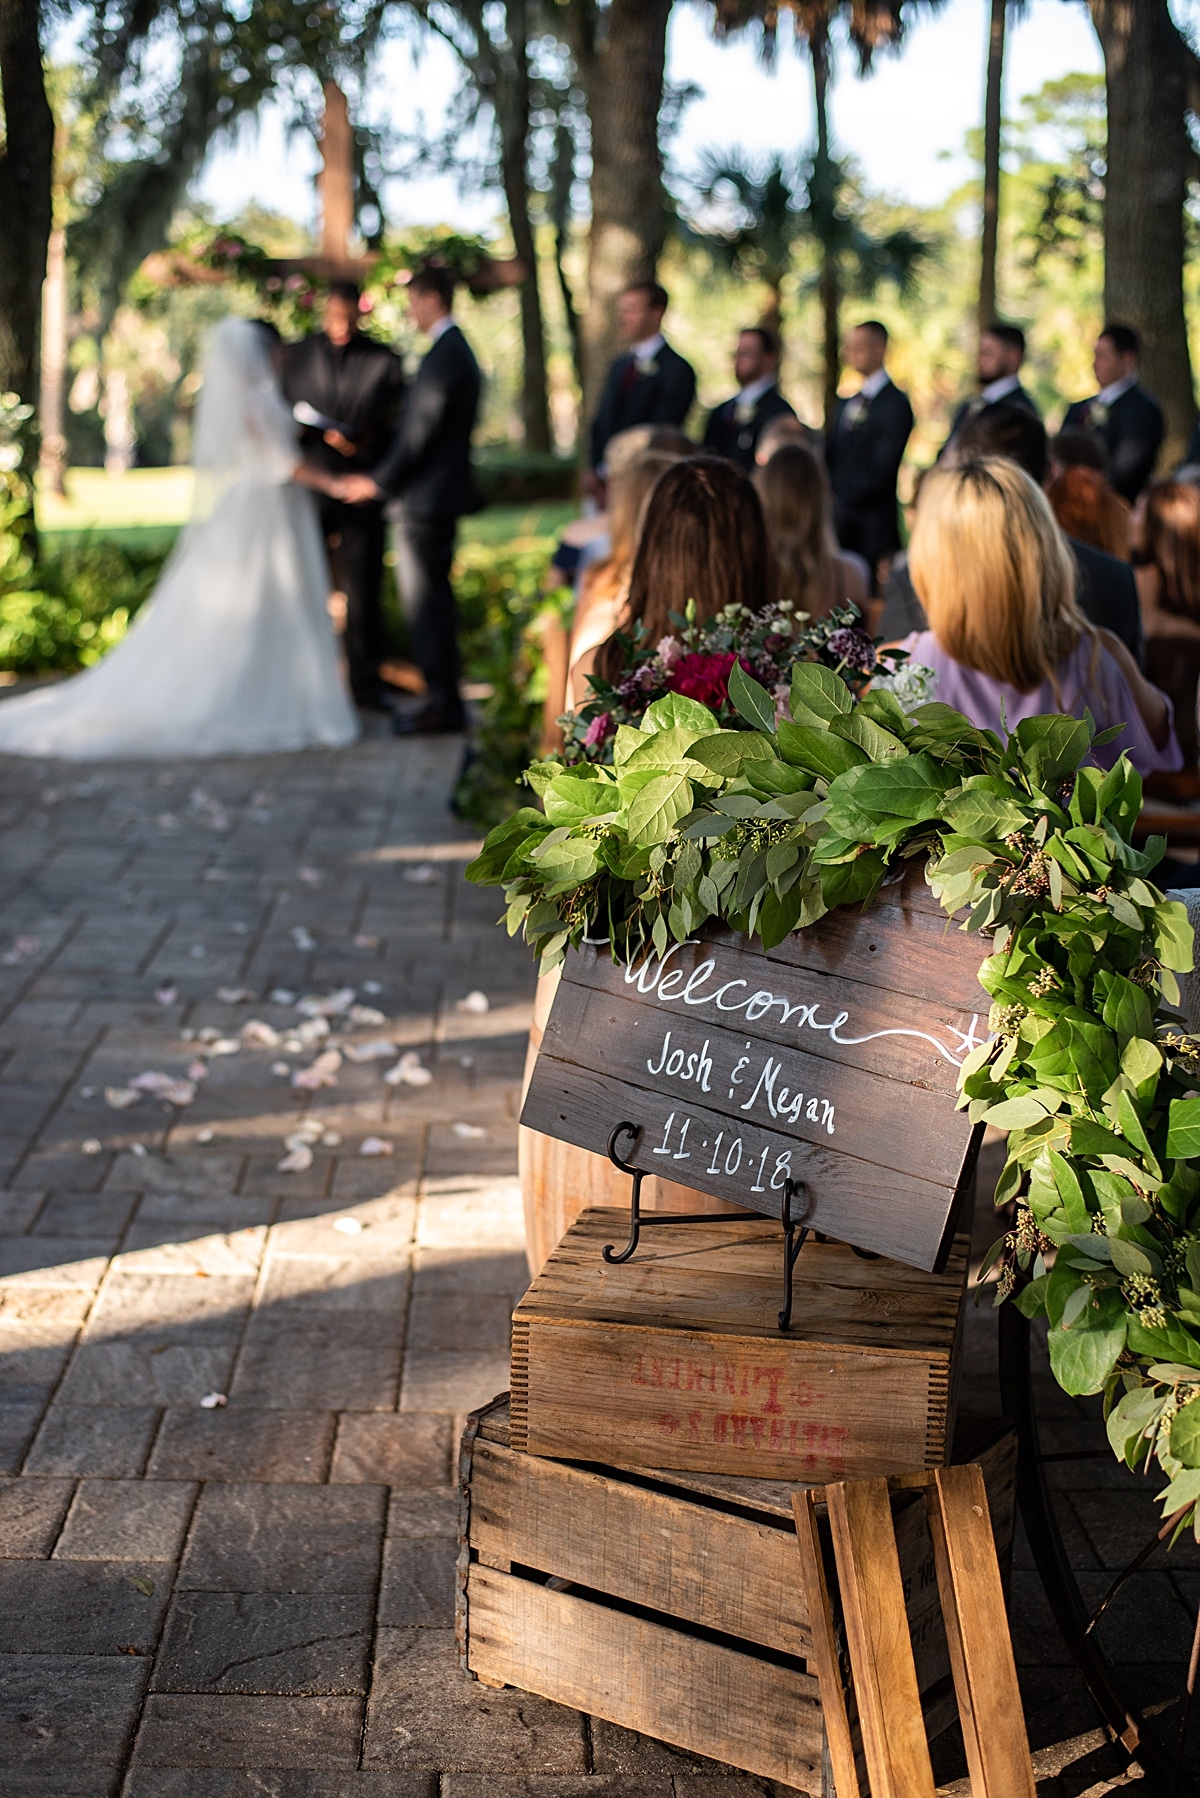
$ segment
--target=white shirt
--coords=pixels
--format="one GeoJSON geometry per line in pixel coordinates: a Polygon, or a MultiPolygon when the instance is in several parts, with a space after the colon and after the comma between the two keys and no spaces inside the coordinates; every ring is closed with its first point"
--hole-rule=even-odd
{"type": "Polygon", "coordinates": [[[637,364],[644,364],[651,361],[665,345],[665,337],[660,331],[642,342],[631,345],[629,352],[637,364]]]}
{"type": "Polygon", "coordinates": [[[1020,388],[1019,375],[1011,374],[992,381],[981,389],[980,397],[985,404],[995,404],[1020,388]]]}
{"type": "Polygon", "coordinates": [[[890,381],[890,377],[885,368],[881,367],[865,378],[862,383],[859,392],[861,397],[868,401],[873,399],[890,381]]]}
{"type": "Polygon", "coordinates": [[[1139,375],[1135,372],[1102,388],[1096,397],[1100,403],[1106,406],[1110,406],[1125,393],[1137,385],[1139,375]]]}
{"type": "Polygon", "coordinates": [[[455,325],[456,321],[451,314],[446,313],[433,322],[427,334],[430,340],[431,345],[437,342],[448,329],[455,325]]]}
{"type": "Polygon", "coordinates": [[[776,383],[776,376],[772,374],[760,378],[748,384],[739,390],[736,400],[737,406],[748,407],[755,405],[761,397],[773,388],[776,383]]]}

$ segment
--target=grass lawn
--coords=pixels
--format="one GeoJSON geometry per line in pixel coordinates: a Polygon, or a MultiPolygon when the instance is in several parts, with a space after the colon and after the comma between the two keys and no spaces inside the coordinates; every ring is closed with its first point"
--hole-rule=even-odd
{"type": "MultiPolygon", "coordinates": [[[[49,547],[64,546],[93,534],[111,539],[129,549],[154,553],[168,549],[190,510],[193,482],[190,468],[136,469],[116,477],[94,468],[71,469],[66,477],[66,498],[41,491],[37,503],[37,520],[49,547]]],[[[557,534],[578,509],[569,501],[521,506],[497,506],[462,521],[461,540],[497,545],[522,537],[557,534]]]]}

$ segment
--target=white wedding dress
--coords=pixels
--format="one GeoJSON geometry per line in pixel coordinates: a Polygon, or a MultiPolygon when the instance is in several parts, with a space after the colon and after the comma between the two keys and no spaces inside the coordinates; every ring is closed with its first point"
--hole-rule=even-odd
{"type": "Polygon", "coordinates": [[[290,479],[297,460],[295,428],[275,381],[266,335],[248,321],[228,318],[215,329],[208,348],[194,436],[196,499],[191,519],[165,566],[157,588],[120,644],[100,663],[67,681],[0,703],[0,753],[84,760],[219,756],[344,745],[358,736],[356,715],[342,683],[334,634],[327,612],[328,567],[313,500],[290,479]]]}

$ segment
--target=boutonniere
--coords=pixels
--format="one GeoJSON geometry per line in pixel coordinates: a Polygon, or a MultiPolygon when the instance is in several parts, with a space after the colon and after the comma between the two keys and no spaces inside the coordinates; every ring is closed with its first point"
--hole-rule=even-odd
{"type": "Polygon", "coordinates": [[[1097,399],[1089,404],[1088,413],[1088,422],[1093,425],[1102,428],[1107,422],[1109,415],[1109,407],[1097,399]]]}
{"type": "Polygon", "coordinates": [[[843,416],[845,423],[853,429],[863,423],[867,415],[869,401],[861,394],[856,394],[847,403],[843,416]]]}
{"type": "Polygon", "coordinates": [[[744,402],[738,401],[735,405],[735,422],[740,426],[748,425],[754,419],[757,408],[757,402],[744,402]]]}
{"type": "Polygon", "coordinates": [[[635,371],[638,378],[648,378],[658,373],[659,367],[657,360],[652,357],[646,361],[636,360],[635,365],[635,371]]]}

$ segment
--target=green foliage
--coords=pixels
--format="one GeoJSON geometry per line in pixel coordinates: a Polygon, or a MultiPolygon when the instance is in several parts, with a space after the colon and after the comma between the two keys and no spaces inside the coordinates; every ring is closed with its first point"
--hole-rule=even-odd
{"type": "Polygon", "coordinates": [[[767,718],[748,681],[731,690],[754,734],[720,730],[715,716],[693,702],[683,717],[672,694],[616,734],[612,767],[540,762],[527,775],[545,810],[525,809],[489,837],[468,878],[505,887],[510,932],[522,929],[548,968],[585,936],[605,935],[621,959],[686,939],[712,919],[758,935],[768,948],[839,904],[866,904],[899,861],[923,854],[927,881],[948,915],[987,944],[979,979],[992,1000],[989,1037],[960,1068],[960,1108],[1010,1133],[997,1202],[1015,1201],[1015,1224],[993,1252],[997,1303],[1014,1296],[1027,1316],[1047,1316],[1052,1370],[1070,1394],[1104,1393],[1113,1448],[1132,1465],[1151,1453],[1172,1482],[1163,1503],[1196,1522],[1200,1497],[1200,1125],[1200,1040],[1179,1026],[1177,974],[1192,967],[1192,939],[1184,907],[1166,900],[1149,878],[1163,850],[1159,839],[1138,850],[1130,838],[1141,804],[1141,779],[1123,756],[1107,773],[1089,761],[1098,739],[1091,717],[1043,716],[1021,722],[1006,744],[942,704],[923,704],[908,716],[887,691],[856,696],[826,667],[802,663],[793,670],[790,721],[767,718]]]}
{"type": "Polygon", "coordinates": [[[491,686],[471,756],[455,787],[454,806],[459,816],[483,828],[497,824],[521,803],[523,773],[536,748],[541,726],[544,673],[534,624],[540,614],[559,600],[542,592],[542,583],[553,547],[552,538],[519,538],[500,546],[472,543],[461,545],[452,576],[459,608],[461,654],[468,678],[491,686]]]}
{"type": "Polygon", "coordinates": [[[130,554],[103,540],[41,556],[36,565],[13,531],[4,529],[3,510],[0,506],[0,668],[22,674],[70,671],[95,663],[121,640],[132,617],[152,590],[161,568],[162,557],[130,554]]]}

